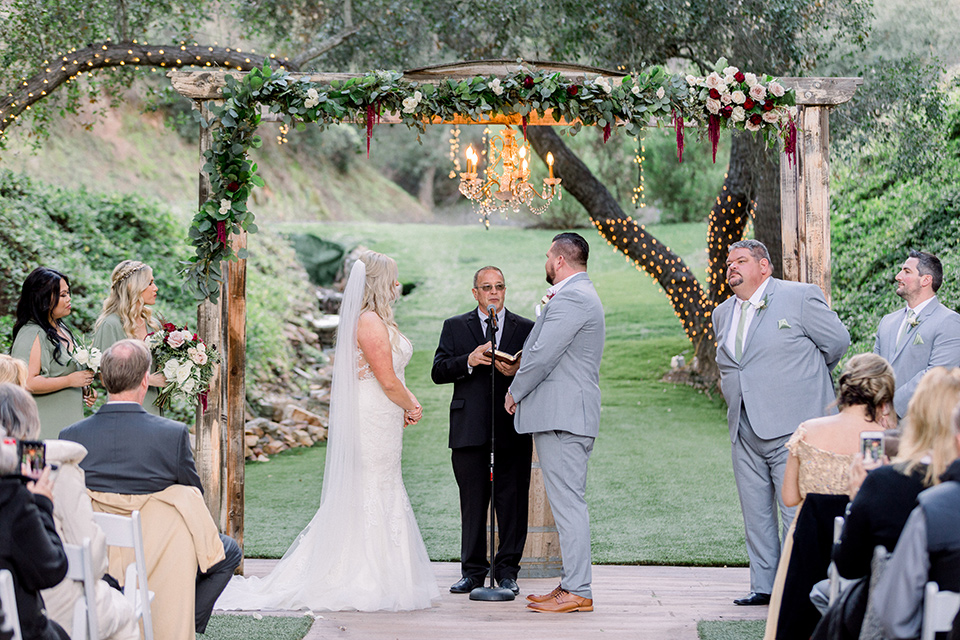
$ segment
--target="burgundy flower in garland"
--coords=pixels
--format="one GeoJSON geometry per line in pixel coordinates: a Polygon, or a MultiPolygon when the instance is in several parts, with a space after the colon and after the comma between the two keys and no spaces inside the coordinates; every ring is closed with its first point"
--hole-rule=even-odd
{"type": "Polygon", "coordinates": [[[567,93],[569,97],[574,97],[578,94],[579,90],[579,86],[575,84],[571,85],[567,88],[567,93]]]}
{"type": "Polygon", "coordinates": [[[707,135],[712,147],[712,153],[713,163],[716,163],[716,153],[719,141],[720,133],[720,126],[721,120],[719,116],[714,114],[709,114],[708,119],[708,128],[707,135]]]}
{"type": "Polygon", "coordinates": [[[528,75],[523,78],[523,85],[526,89],[530,89],[533,88],[534,84],[534,79],[533,77],[528,75]]]}
{"type": "Polygon", "coordinates": [[[675,128],[676,134],[677,150],[678,162],[682,164],[682,160],[684,145],[684,123],[682,114],[677,113],[676,110],[672,110],[673,120],[673,124],[675,128]]]}
{"type": "Polygon", "coordinates": [[[748,97],[743,104],[743,108],[747,111],[748,111],[752,109],[756,106],[756,104],[752,99],[748,97]]]}
{"type": "Polygon", "coordinates": [[[709,97],[715,100],[720,100],[721,96],[720,92],[716,89],[709,89],[709,97]]]}
{"type": "Polygon", "coordinates": [[[749,120],[752,124],[757,125],[762,125],[763,121],[762,116],[759,114],[752,114],[749,120]]]}
{"type": "Polygon", "coordinates": [[[762,104],[762,109],[764,112],[768,112],[774,109],[775,105],[773,101],[771,100],[767,100],[762,104]]]}
{"type": "Polygon", "coordinates": [[[728,105],[721,108],[721,114],[725,119],[729,119],[732,115],[733,107],[728,105]]]}
{"type": "Polygon", "coordinates": [[[239,183],[235,181],[231,181],[226,187],[226,190],[232,193],[238,191],[240,187],[239,183]]]}
{"type": "Polygon", "coordinates": [[[735,75],[734,73],[734,78],[737,82],[742,83],[745,81],[745,75],[742,71],[738,71],[735,75]]]}
{"type": "Polygon", "coordinates": [[[217,223],[217,239],[225,248],[227,245],[227,239],[226,222],[223,220],[218,220],[217,223]]]}

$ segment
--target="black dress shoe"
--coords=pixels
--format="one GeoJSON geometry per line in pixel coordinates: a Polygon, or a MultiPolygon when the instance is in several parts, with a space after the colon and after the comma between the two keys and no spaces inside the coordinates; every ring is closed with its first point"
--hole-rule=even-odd
{"type": "Polygon", "coordinates": [[[470,593],[475,588],[483,585],[483,578],[464,577],[450,587],[450,592],[455,594],[470,593]]]}
{"type": "Polygon", "coordinates": [[[520,588],[515,579],[511,578],[504,578],[499,581],[499,586],[502,588],[509,589],[515,595],[519,595],[520,588]]]}
{"type": "Polygon", "coordinates": [[[747,606],[751,606],[768,605],[770,602],[770,594],[751,592],[746,597],[734,600],[734,605],[747,606]]]}

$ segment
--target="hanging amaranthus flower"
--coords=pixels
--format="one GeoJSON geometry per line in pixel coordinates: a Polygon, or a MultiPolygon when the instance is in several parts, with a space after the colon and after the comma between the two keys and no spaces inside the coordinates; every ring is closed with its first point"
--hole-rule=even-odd
{"type": "Polygon", "coordinates": [[[611,127],[610,123],[606,123],[603,128],[603,142],[606,143],[611,135],[611,127]]]}
{"type": "Polygon", "coordinates": [[[720,134],[720,129],[721,117],[715,114],[709,114],[708,119],[708,132],[707,130],[708,139],[712,146],[712,155],[713,163],[716,163],[716,155],[720,134]]]}
{"type": "Polygon", "coordinates": [[[521,121],[522,127],[525,143],[527,140],[527,119],[525,115],[521,117],[521,121]]]}
{"type": "Polygon", "coordinates": [[[796,166],[797,158],[797,128],[796,123],[792,116],[789,116],[785,140],[784,150],[791,167],[796,166]]]}
{"type": "Polygon", "coordinates": [[[682,114],[678,114],[675,109],[672,110],[673,120],[673,124],[675,128],[676,134],[677,150],[678,162],[682,164],[682,158],[684,146],[684,123],[682,114]]]}

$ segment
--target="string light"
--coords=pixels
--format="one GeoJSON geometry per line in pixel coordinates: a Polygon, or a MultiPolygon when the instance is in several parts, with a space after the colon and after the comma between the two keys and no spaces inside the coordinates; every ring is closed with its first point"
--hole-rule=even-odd
{"type": "Polygon", "coordinates": [[[459,126],[454,126],[450,128],[450,135],[449,140],[450,146],[449,157],[452,163],[453,167],[448,175],[449,179],[455,179],[461,170],[461,165],[459,161],[460,137],[461,131],[459,126]]]}

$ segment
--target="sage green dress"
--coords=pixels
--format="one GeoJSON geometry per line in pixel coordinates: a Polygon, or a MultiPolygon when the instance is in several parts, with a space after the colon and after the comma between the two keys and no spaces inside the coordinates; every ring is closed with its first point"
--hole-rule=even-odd
{"type": "MultiPolygon", "coordinates": [[[[105,317],[103,321],[94,333],[92,346],[103,352],[115,343],[128,338],[123,328],[121,317],[115,314],[111,314],[105,317]]],[[[143,402],[144,409],[154,415],[160,415],[160,410],[154,403],[159,395],[156,387],[150,386],[148,389],[143,402]]]]}
{"type": "MultiPolygon", "coordinates": [[[[40,439],[56,439],[61,430],[83,419],[83,407],[82,390],[78,387],[69,387],[52,393],[33,395],[37,405],[41,426],[40,439]]],[[[61,346],[60,361],[54,359],[54,346],[48,339],[46,334],[38,324],[31,322],[21,328],[11,348],[11,355],[29,364],[30,354],[35,342],[39,337],[41,364],[40,375],[47,378],[55,378],[67,375],[79,370],[65,344],[61,346]]]]}

